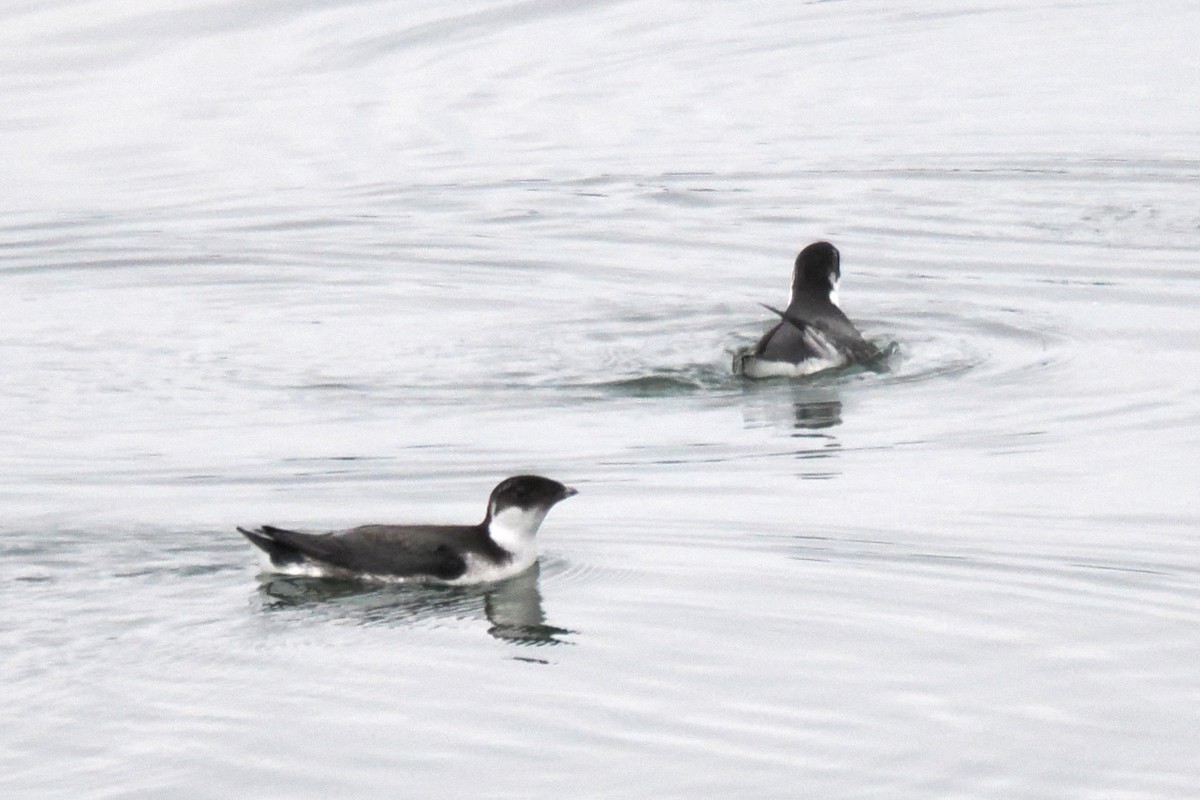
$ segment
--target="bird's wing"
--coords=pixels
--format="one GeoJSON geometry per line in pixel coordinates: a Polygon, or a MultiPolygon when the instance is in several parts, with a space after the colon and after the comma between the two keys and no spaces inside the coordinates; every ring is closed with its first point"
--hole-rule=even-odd
{"type": "Polygon", "coordinates": [[[464,557],[447,543],[447,529],[431,526],[404,526],[370,525],[338,532],[319,534],[305,533],[264,525],[252,534],[242,531],[254,540],[254,535],[269,539],[277,548],[281,546],[302,556],[355,572],[402,577],[420,575],[431,575],[445,579],[452,579],[462,574],[467,566],[464,557]]]}
{"type": "Polygon", "coordinates": [[[793,313],[781,310],[766,304],[761,304],[767,309],[779,316],[785,322],[807,336],[818,337],[842,354],[851,362],[871,366],[877,365],[886,358],[885,352],[863,337],[847,322],[847,326],[853,335],[846,335],[845,331],[837,330],[833,327],[819,322],[812,323],[793,313]]]}

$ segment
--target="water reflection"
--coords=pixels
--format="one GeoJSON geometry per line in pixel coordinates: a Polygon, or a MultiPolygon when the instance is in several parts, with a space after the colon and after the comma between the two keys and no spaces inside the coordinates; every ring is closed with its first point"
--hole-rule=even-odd
{"type": "Polygon", "coordinates": [[[476,618],[482,615],[491,624],[487,632],[497,639],[524,645],[566,644],[564,637],[574,631],[547,624],[539,586],[539,566],[536,562],[530,569],[505,581],[484,586],[450,586],[392,583],[276,575],[265,576],[258,589],[266,611],[303,609],[311,619],[350,619],[364,625],[407,625],[476,618]]]}
{"type": "Polygon", "coordinates": [[[815,386],[809,383],[789,382],[785,383],[773,382],[771,386],[755,384],[747,387],[742,408],[744,425],[748,428],[775,428],[785,432],[789,448],[797,459],[804,462],[796,475],[805,480],[826,480],[837,477],[840,473],[833,460],[842,446],[833,430],[843,422],[843,407],[836,385],[815,386]]]}
{"type": "Polygon", "coordinates": [[[833,427],[842,423],[842,403],[839,399],[825,400],[815,400],[808,398],[800,398],[793,401],[793,407],[794,427],[798,429],[820,429],[833,427]]]}
{"type": "Polygon", "coordinates": [[[819,386],[789,382],[763,386],[748,383],[743,392],[743,417],[746,427],[774,427],[803,431],[833,428],[841,424],[843,407],[837,388],[829,385],[819,386]]]}
{"type": "Polygon", "coordinates": [[[575,632],[570,630],[547,624],[538,583],[540,568],[536,562],[530,569],[508,580],[495,585],[484,596],[484,608],[486,617],[492,625],[487,632],[496,638],[521,644],[557,644],[568,643],[558,638],[575,632]]]}

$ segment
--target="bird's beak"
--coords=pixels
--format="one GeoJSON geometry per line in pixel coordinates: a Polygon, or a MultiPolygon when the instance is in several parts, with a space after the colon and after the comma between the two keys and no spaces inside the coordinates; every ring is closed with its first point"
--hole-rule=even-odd
{"type": "Polygon", "coordinates": [[[573,487],[565,486],[562,495],[562,500],[576,495],[579,493],[578,490],[573,487]]]}

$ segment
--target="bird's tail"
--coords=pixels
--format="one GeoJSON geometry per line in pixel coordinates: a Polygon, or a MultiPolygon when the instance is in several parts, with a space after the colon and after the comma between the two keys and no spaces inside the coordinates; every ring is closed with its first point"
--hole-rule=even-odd
{"type": "Polygon", "coordinates": [[[306,563],[307,559],[301,551],[293,546],[276,539],[273,534],[280,529],[269,526],[263,526],[253,530],[243,528],[239,526],[237,530],[245,536],[248,540],[267,554],[274,566],[283,566],[306,563]]]}

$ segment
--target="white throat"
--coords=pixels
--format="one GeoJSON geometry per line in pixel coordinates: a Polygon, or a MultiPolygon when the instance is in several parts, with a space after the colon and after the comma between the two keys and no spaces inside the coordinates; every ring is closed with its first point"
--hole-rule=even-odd
{"type": "Polygon", "coordinates": [[[829,297],[834,306],[840,308],[838,288],[841,279],[834,279],[832,282],[832,286],[829,297]]]}
{"type": "Polygon", "coordinates": [[[493,514],[489,524],[489,531],[492,539],[501,547],[513,555],[515,561],[519,561],[536,551],[534,537],[549,509],[545,508],[524,509],[514,506],[509,506],[501,511],[493,514]]]}

